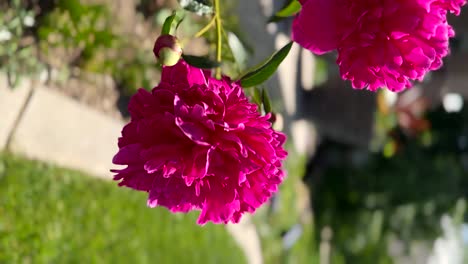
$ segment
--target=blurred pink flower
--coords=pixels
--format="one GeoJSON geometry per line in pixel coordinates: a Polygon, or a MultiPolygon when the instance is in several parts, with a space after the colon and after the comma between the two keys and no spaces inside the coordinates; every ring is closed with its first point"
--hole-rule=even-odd
{"type": "Polygon", "coordinates": [[[120,181],[119,185],[128,187],[149,193],[148,207],[163,206],[174,212],[187,212],[193,210],[202,210],[197,224],[205,224],[208,220],[217,223],[238,222],[244,212],[253,212],[270,198],[283,180],[282,161],[287,154],[282,146],[286,139],[285,135],[274,131],[268,119],[270,115],[260,116],[256,105],[249,102],[239,84],[231,81],[226,77],[220,80],[210,77],[209,73],[193,67],[181,60],[175,66],[163,68],[161,83],[150,92],[141,89],[132,97],[129,106],[132,121],[124,127],[118,143],[120,149],[113,159],[113,164],[128,165],[126,169],[112,171],[117,173],[113,179],[120,181]]]}
{"type": "Polygon", "coordinates": [[[342,78],[351,81],[354,88],[359,89],[366,88],[373,91],[381,87],[386,87],[392,91],[401,91],[412,86],[411,80],[422,80],[427,72],[441,67],[443,58],[449,53],[449,38],[455,36],[452,28],[447,22],[446,16],[448,11],[458,15],[461,7],[467,0],[300,0],[303,9],[294,20],[292,37],[297,43],[316,54],[323,54],[336,49],[338,53],[337,62],[339,66],[342,78]]]}

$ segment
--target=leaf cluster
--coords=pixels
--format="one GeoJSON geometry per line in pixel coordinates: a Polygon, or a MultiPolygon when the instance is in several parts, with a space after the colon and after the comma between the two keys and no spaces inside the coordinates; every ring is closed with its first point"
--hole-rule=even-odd
{"type": "Polygon", "coordinates": [[[27,9],[21,5],[21,0],[10,1],[10,4],[0,4],[5,11],[0,12],[0,70],[7,74],[10,87],[16,87],[23,76],[30,76],[38,73],[43,67],[38,58],[36,50],[34,46],[35,42],[30,28],[35,24],[35,15],[33,11],[27,9]]]}

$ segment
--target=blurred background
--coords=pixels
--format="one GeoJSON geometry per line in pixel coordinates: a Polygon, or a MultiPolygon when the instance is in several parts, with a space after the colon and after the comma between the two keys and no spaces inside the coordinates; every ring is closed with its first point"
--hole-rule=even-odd
{"type": "MultiPolygon", "coordinates": [[[[468,11],[466,6],[459,17],[449,17],[457,36],[451,40],[451,55],[445,59],[444,67],[404,93],[356,91],[340,79],[334,53],[317,57],[295,45],[275,76],[262,86],[271,96],[276,116],[275,128],[288,134],[287,177],[277,194],[253,216],[246,216],[240,225],[208,225],[201,227],[195,225],[197,214],[173,215],[163,208],[151,209],[146,208],[146,194],[117,187],[109,171],[121,128],[128,118],[127,105],[130,97],[139,88],[152,89],[160,80],[160,70],[151,51],[165,18],[182,5],[190,9],[191,1],[161,0],[0,0],[0,167],[0,263],[309,263],[420,263],[437,264],[468,263],[468,216],[467,212],[468,178],[468,110],[465,106],[468,90],[468,11]]],[[[273,14],[288,4],[287,0],[232,1],[222,1],[225,49],[223,55],[223,72],[234,78],[265,59],[288,42],[292,19],[272,19],[273,14]]],[[[209,31],[201,37],[193,37],[210,21],[209,8],[206,13],[196,14],[187,12],[177,32],[186,54],[212,57],[216,35],[209,31]]]]}

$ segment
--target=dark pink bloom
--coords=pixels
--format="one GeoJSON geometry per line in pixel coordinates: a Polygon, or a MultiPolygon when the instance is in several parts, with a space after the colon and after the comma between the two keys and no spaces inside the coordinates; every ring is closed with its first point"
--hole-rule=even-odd
{"type": "Polygon", "coordinates": [[[238,222],[244,212],[253,212],[270,198],[283,180],[282,161],[287,155],[282,146],[286,138],[283,134],[274,131],[268,119],[270,115],[260,116],[256,105],[249,102],[239,84],[231,81],[226,77],[220,80],[210,77],[209,73],[190,66],[182,60],[173,67],[164,67],[160,84],[150,92],[141,89],[133,96],[129,105],[131,120],[124,128],[118,143],[120,149],[113,159],[114,164],[127,165],[126,169],[114,170],[117,174],[114,179],[120,181],[119,185],[128,187],[149,193],[148,203],[149,207],[163,206],[174,212],[187,212],[193,210],[202,210],[197,223],[203,224],[210,220],[216,223],[238,222]]]}
{"type": "Polygon", "coordinates": [[[465,4],[467,0],[300,0],[303,8],[294,21],[292,37],[297,43],[317,54],[322,54],[334,50],[338,50],[338,63],[342,78],[351,81],[354,88],[359,89],[366,88],[373,91],[381,87],[386,87],[393,91],[401,91],[412,86],[411,80],[422,80],[427,72],[441,67],[443,58],[449,53],[448,40],[455,35],[446,18],[447,11],[459,15],[461,6],[465,4]]]}

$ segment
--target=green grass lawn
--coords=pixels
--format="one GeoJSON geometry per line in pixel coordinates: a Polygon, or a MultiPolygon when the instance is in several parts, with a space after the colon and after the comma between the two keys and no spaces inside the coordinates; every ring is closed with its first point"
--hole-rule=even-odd
{"type": "Polygon", "coordinates": [[[118,187],[116,182],[109,182],[88,177],[80,173],[37,162],[27,160],[0,153],[0,263],[180,263],[245,263],[244,256],[222,225],[207,224],[201,228],[195,224],[198,213],[186,215],[173,215],[163,208],[150,209],[146,207],[146,194],[118,187]]]}

